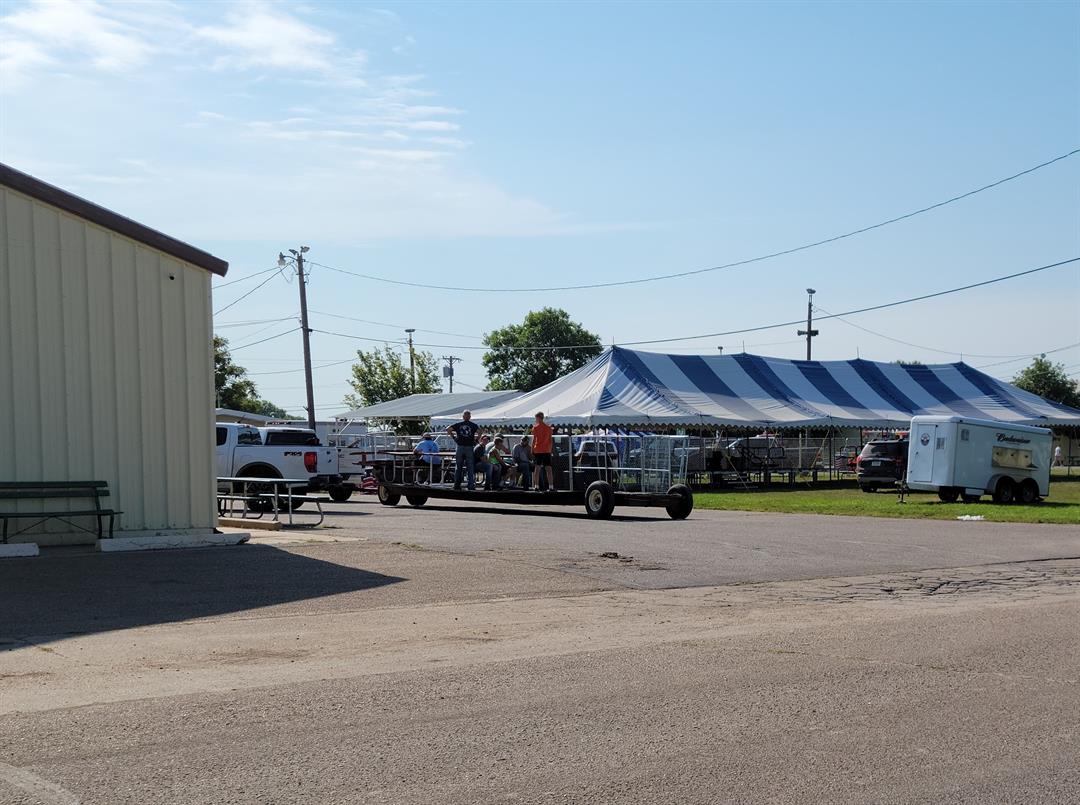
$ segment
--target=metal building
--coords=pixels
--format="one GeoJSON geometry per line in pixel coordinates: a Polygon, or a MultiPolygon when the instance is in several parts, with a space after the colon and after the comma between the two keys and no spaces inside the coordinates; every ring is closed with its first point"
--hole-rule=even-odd
{"type": "MultiPolygon", "coordinates": [[[[227,262],[0,163],[0,481],[106,480],[112,496],[104,504],[124,512],[117,522],[117,536],[210,534],[215,524],[214,397],[212,338],[211,276],[226,274],[227,262]]],[[[44,544],[92,543],[95,537],[55,521],[16,539],[44,544]]],[[[19,501],[30,510],[39,502],[19,501]]]]}

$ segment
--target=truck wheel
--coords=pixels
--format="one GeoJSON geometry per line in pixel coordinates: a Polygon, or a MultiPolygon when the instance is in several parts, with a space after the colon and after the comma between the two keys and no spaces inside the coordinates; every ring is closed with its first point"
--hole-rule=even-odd
{"type": "Polygon", "coordinates": [[[943,487],[939,489],[938,494],[939,499],[943,502],[950,503],[956,502],[959,497],[960,493],[958,489],[950,487],[943,487]]]}
{"type": "Polygon", "coordinates": [[[400,501],[401,497],[400,493],[393,492],[386,484],[380,484],[377,491],[379,501],[382,505],[389,506],[396,506],[400,501]]]}
{"type": "Polygon", "coordinates": [[[332,501],[341,503],[349,500],[353,491],[351,487],[346,487],[342,485],[333,485],[328,488],[328,494],[332,501]]]}
{"type": "Polygon", "coordinates": [[[428,496],[424,495],[405,495],[406,499],[409,504],[414,507],[420,507],[426,504],[428,500],[428,496]]]}
{"type": "Polygon", "coordinates": [[[1001,478],[998,482],[993,493],[993,499],[995,503],[1002,504],[1008,504],[1013,502],[1015,497],[1016,487],[1013,481],[1008,478],[1001,478]]]}
{"type": "Polygon", "coordinates": [[[585,497],[585,506],[587,515],[594,519],[608,519],[611,515],[614,508],[614,493],[610,483],[598,480],[591,483],[586,490],[585,497]]]}
{"type": "Polygon", "coordinates": [[[678,500],[668,504],[665,508],[670,517],[677,520],[686,519],[692,511],[694,505],[692,491],[688,486],[682,484],[678,484],[668,488],[667,495],[676,496],[678,500]]]}
{"type": "Polygon", "coordinates": [[[1017,497],[1018,502],[1028,505],[1035,503],[1039,498],[1039,491],[1037,483],[1032,479],[1025,479],[1019,486],[1017,497]]]}

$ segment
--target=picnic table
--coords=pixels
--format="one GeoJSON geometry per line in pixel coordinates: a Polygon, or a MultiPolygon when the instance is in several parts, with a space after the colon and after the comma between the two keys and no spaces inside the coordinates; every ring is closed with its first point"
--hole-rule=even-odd
{"type": "MultiPolygon", "coordinates": [[[[280,513],[284,507],[287,514],[287,525],[294,526],[293,511],[296,503],[309,502],[314,503],[319,515],[318,521],[311,525],[316,526],[323,522],[324,514],[321,505],[321,499],[303,494],[294,494],[293,487],[302,487],[306,489],[310,482],[308,478],[296,479],[255,477],[221,477],[217,479],[219,488],[217,494],[219,515],[225,516],[227,510],[232,515],[232,504],[237,501],[242,501],[244,506],[241,512],[241,519],[245,518],[251,499],[265,500],[270,504],[273,515],[273,521],[280,522],[280,513]],[[221,492],[221,484],[229,484],[229,492],[221,492]],[[271,486],[272,492],[262,491],[271,486]],[[239,484],[240,492],[235,491],[239,484]]],[[[257,518],[262,516],[263,512],[259,512],[257,518]]]]}

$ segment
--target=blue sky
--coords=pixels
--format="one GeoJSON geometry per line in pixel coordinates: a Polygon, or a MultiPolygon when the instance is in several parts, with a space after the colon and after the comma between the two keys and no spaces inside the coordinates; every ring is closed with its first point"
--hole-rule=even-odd
{"type": "MultiPolygon", "coordinates": [[[[307,244],[314,263],[376,275],[438,284],[516,288],[609,281],[703,268],[818,240],[931,204],[1058,156],[1080,146],[1080,6],[1074,3],[826,4],[474,4],[9,2],[0,7],[0,151],[3,161],[210,251],[232,264],[226,282],[273,267],[278,251],[307,244]]],[[[458,333],[471,338],[417,332],[437,355],[458,354],[461,387],[485,385],[478,337],[543,305],[562,306],[607,343],[732,330],[795,319],[805,312],[805,287],[815,287],[820,308],[836,312],[952,287],[1080,255],[1080,154],[1037,173],[937,211],[835,244],[742,268],[612,290],[485,294],[407,289],[314,267],[309,292],[313,328],[375,340],[313,334],[315,364],[345,361],[360,347],[401,339],[403,327],[458,333]]],[[[966,293],[854,318],[822,323],[814,357],[965,361],[1007,378],[1032,354],[1080,342],[1080,272],[1075,265],[966,293]]],[[[299,413],[303,398],[299,333],[245,346],[293,328],[298,305],[295,284],[279,276],[217,318],[265,397],[299,413]]],[[[739,350],[801,358],[806,347],[790,328],[668,345],[682,351],[739,350]]],[[[319,416],[343,410],[347,362],[315,372],[319,416]]],[[[219,310],[258,284],[258,279],[214,292],[219,310]]],[[[1080,374],[1080,346],[1053,355],[1080,374]]]]}

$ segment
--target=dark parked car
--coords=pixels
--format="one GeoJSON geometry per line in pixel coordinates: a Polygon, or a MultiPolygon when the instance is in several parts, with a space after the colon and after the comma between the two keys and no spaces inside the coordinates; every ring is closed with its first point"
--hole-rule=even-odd
{"type": "Polygon", "coordinates": [[[895,438],[893,439],[874,439],[865,445],[856,461],[857,478],[860,489],[865,492],[873,492],[880,487],[895,486],[905,476],[909,442],[907,438],[895,438]]]}

